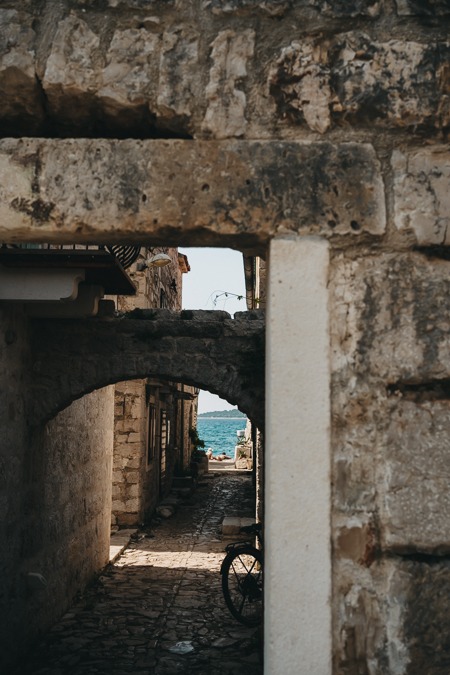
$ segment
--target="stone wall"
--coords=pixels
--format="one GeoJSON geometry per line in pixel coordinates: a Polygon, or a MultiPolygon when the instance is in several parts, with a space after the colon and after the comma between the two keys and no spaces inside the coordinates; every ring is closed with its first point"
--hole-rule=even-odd
{"type": "Polygon", "coordinates": [[[112,386],[94,392],[75,402],[46,425],[43,436],[42,457],[43,491],[39,511],[35,513],[35,526],[40,534],[39,545],[26,561],[26,569],[40,572],[47,580],[47,590],[36,597],[35,620],[27,622],[36,630],[55,622],[73,598],[109,560],[109,532],[111,505],[111,489],[114,394],[112,386]]]}
{"type": "Polygon", "coordinates": [[[0,374],[2,385],[0,389],[0,421],[2,432],[0,436],[0,500],[2,516],[0,526],[0,550],[2,574],[0,581],[0,632],[2,636],[2,648],[0,652],[0,664],[7,664],[19,651],[26,621],[26,608],[24,600],[28,593],[25,580],[21,573],[21,561],[29,545],[36,542],[35,531],[32,526],[33,502],[33,483],[38,479],[34,474],[33,448],[28,447],[30,440],[27,424],[25,397],[29,388],[30,362],[27,340],[28,334],[26,321],[19,308],[4,308],[0,308],[0,374]],[[24,499],[26,489],[28,500],[24,499]]]}
{"type": "Polygon", "coordinates": [[[332,351],[333,381],[332,388],[333,436],[333,518],[336,670],[341,673],[370,672],[407,673],[444,673],[448,667],[448,642],[441,599],[448,584],[450,542],[448,490],[449,476],[448,447],[450,410],[449,381],[450,368],[448,331],[450,262],[407,251],[401,254],[383,253],[367,257],[338,254],[335,258],[332,285],[333,308],[332,351]]]}
{"type": "Polygon", "coordinates": [[[112,524],[122,526],[135,524],[143,521],[143,479],[146,469],[146,452],[147,412],[145,404],[145,380],[132,380],[115,385],[114,445],[114,450],[112,500],[112,524]]]}
{"type": "MultiPolygon", "coordinates": [[[[164,476],[169,486],[176,461],[176,451],[179,446],[184,448],[183,434],[188,433],[180,427],[176,404],[172,400],[169,405],[162,401],[158,387],[147,378],[122,382],[115,386],[114,451],[112,525],[122,527],[142,523],[151,516],[164,491],[161,481],[160,432],[161,410],[167,410],[173,427],[172,434],[166,456],[164,476]],[[150,404],[155,416],[155,428],[153,439],[149,439],[149,428],[150,404]],[[154,446],[149,451],[149,443],[154,446]]],[[[161,268],[156,267],[140,268],[150,254],[152,249],[143,248],[139,259],[128,271],[137,289],[136,296],[118,296],[117,309],[122,312],[138,309],[159,308],[181,309],[182,274],[178,260],[178,250],[174,248],[163,249],[171,258],[171,263],[161,268]]],[[[170,384],[175,393],[179,385],[170,384]]],[[[184,463],[181,470],[189,465],[184,463]]],[[[147,375],[152,375],[151,367],[147,375]]]]}
{"type": "Polygon", "coordinates": [[[0,497],[2,509],[1,548],[0,630],[2,637],[0,668],[7,668],[33,639],[58,619],[73,598],[109,559],[109,527],[111,500],[112,422],[113,402],[111,389],[100,391],[80,399],[62,412],[43,429],[31,428],[23,398],[29,390],[32,365],[30,354],[28,322],[18,307],[11,309],[2,306],[0,321],[1,418],[0,461],[0,497]]]}
{"type": "Polygon", "coordinates": [[[195,1],[188,3],[129,0],[92,3],[76,0],[60,3],[44,2],[38,11],[29,1],[2,3],[1,16],[3,43],[0,47],[0,86],[4,103],[1,113],[5,130],[30,129],[36,134],[127,135],[155,136],[165,134],[221,138],[242,137],[264,138],[287,134],[302,135],[363,128],[370,134],[387,128],[437,134],[447,127],[449,114],[447,84],[449,60],[446,27],[450,13],[447,2],[403,0],[329,0],[230,0],[195,1]]]}

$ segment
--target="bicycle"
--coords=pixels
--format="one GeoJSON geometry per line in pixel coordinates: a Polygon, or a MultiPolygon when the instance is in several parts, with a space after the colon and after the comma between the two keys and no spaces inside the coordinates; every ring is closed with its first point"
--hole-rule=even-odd
{"type": "MultiPolygon", "coordinates": [[[[229,543],[225,549],[227,554],[222,562],[221,569],[223,595],[228,608],[233,616],[241,623],[248,626],[255,626],[261,623],[263,615],[263,553],[261,549],[257,549],[250,541],[242,542],[229,543]]],[[[240,532],[254,534],[262,546],[262,524],[256,524],[241,528],[240,532]]]]}

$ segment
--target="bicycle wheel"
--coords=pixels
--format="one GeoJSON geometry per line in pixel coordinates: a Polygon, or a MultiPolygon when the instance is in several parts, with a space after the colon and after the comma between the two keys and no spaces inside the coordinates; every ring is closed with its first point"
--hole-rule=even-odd
{"type": "Polygon", "coordinates": [[[232,615],[241,623],[250,626],[258,625],[262,621],[263,589],[263,564],[262,553],[251,546],[235,548],[228,553],[222,564],[222,588],[225,601],[232,615]]]}

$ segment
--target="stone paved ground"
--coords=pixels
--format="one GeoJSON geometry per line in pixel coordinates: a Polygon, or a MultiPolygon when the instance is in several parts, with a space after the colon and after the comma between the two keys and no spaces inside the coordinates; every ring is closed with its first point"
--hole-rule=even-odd
{"type": "Polygon", "coordinates": [[[193,497],[189,498],[172,518],[151,527],[152,537],[143,536],[130,545],[114,565],[109,567],[99,579],[53,629],[20,670],[20,675],[126,675],[174,675],[180,673],[187,675],[260,675],[262,671],[260,630],[242,626],[232,618],[224,604],[219,571],[225,544],[220,537],[220,523],[225,515],[251,516],[255,512],[250,477],[239,475],[221,475],[202,481],[193,497]],[[190,642],[194,649],[189,653],[180,655],[169,651],[177,642],[190,642]]]}

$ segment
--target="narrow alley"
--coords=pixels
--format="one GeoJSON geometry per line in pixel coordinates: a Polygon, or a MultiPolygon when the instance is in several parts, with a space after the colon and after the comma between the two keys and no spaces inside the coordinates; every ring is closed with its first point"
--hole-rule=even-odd
{"type": "Polygon", "coordinates": [[[243,475],[209,475],[201,480],[194,494],[181,502],[176,514],[170,519],[155,520],[140,532],[116,562],[108,568],[74,605],[31,654],[15,675],[126,675],[173,675],[177,673],[203,675],[258,675],[262,673],[261,628],[248,628],[235,621],[226,607],[222,595],[220,569],[227,541],[222,539],[221,524],[224,516],[252,516],[254,512],[254,496],[250,477],[243,475]]]}

